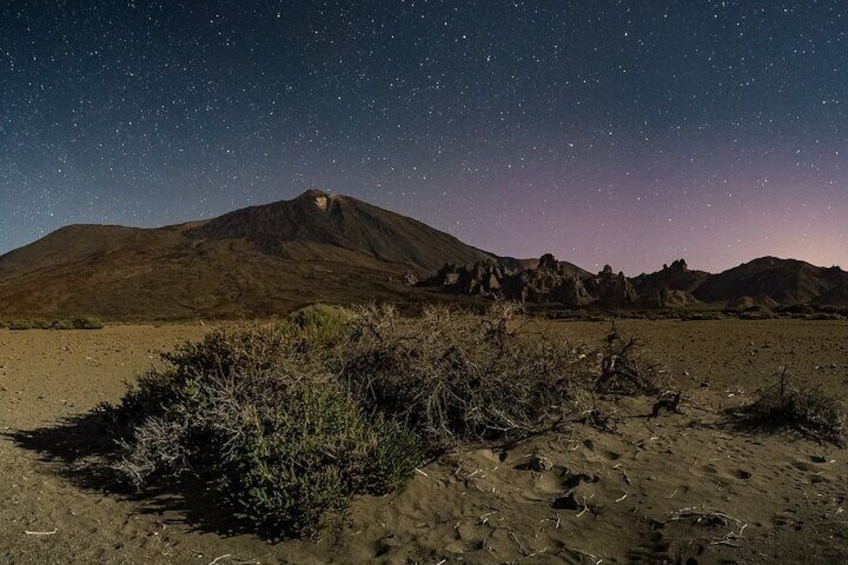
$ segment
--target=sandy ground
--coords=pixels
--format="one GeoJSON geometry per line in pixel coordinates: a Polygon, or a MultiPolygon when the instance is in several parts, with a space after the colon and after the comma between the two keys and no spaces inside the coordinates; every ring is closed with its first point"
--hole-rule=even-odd
{"type": "MultiPolygon", "coordinates": [[[[95,433],[73,422],[100,402],[119,400],[127,382],[158,362],[157,351],[169,349],[180,340],[201,338],[208,326],[116,326],[97,331],[0,331],[0,563],[188,563],[232,565],[238,563],[612,563],[848,563],[848,452],[789,434],[765,435],[733,428],[723,413],[726,408],[750,401],[757,388],[770,382],[779,365],[787,365],[791,374],[841,395],[848,389],[848,326],[845,322],[743,321],[708,322],[646,321],[618,322],[618,332],[643,338],[646,355],[669,366],[673,380],[687,391],[682,413],[648,419],[650,399],[624,399],[603,406],[619,416],[616,434],[577,424],[510,448],[480,448],[453,454],[420,470],[401,493],[359,500],[343,522],[316,541],[266,542],[233,528],[232,522],[204,508],[203,493],[185,497],[167,491],[133,499],[99,491],[97,482],[79,480],[81,434],[95,433]]],[[[545,329],[596,344],[610,327],[602,323],[555,322],[545,329]]]]}

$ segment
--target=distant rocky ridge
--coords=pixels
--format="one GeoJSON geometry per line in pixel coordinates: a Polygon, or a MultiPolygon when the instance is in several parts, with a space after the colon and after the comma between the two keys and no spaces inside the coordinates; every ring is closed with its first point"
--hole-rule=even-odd
{"type": "Polygon", "coordinates": [[[621,273],[614,274],[609,266],[595,276],[571,263],[557,261],[552,254],[545,254],[540,258],[536,267],[511,272],[497,262],[487,261],[464,266],[447,264],[434,276],[423,281],[419,284],[426,287],[436,287],[452,293],[475,294],[521,302],[544,303],[553,303],[572,308],[595,304],[610,306],[626,306],[636,304],[638,297],[631,281],[621,273]]]}
{"type": "Polygon", "coordinates": [[[163,320],[197,318],[249,318],[274,316],[314,302],[347,303],[378,301],[413,304],[437,300],[471,304],[490,297],[573,308],[592,307],[623,309],[699,307],[770,308],[799,304],[848,305],[848,274],[836,267],[826,269],[790,259],[762,258],[716,275],[690,269],[682,259],[656,272],[631,278],[606,266],[596,274],[547,254],[534,261],[500,257],[471,246],[415,220],[349,197],[310,190],[291,200],[237,210],[214,219],[152,229],[94,225],[66,226],[31,244],[0,256],[0,322],[26,318],[71,318],[78,315],[99,317],[105,320],[163,320]]]}
{"type": "Polygon", "coordinates": [[[629,278],[607,265],[595,275],[568,263],[557,261],[550,253],[541,257],[535,267],[511,271],[492,261],[479,262],[469,266],[445,265],[433,276],[421,282],[423,286],[440,289],[444,292],[502,298],[525,303],[550,304],[572,309],[592,305],[605,308],[669,308],[719,306],[730,308],[768,308],[797,304],[848,305],[848,273],[836,267],[825,269],[801,261],[765,257],[715,275],[703,271],[691,270],[683,258],[657,272],[629,278]]]}

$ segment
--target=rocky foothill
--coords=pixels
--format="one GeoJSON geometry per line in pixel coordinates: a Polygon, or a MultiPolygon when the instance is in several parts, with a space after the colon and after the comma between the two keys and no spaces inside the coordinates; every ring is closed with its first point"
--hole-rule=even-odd
{"type": "Polygon", "coordinates": [[[421,282],[422,287],[439,287],[448,292],[506,299],[526,303],[554,303],[569,307],[577,307],[595,304],[606,306],[634,305],[638,303],[639,297],[632,282],[621,272],[615,274],[609,265],[595,275],[585,275],[578,272],[568,263],[557,261],[552,254],[544,254],[535,268],[516,271],[509,271],[495,261],[483,261],[464,266],[447,264],[434,276],[421,282]]]}
{"type": "Polygon", "coordinates": [[[515,265],[526,265],[526,261],[499,262],[488,260],[464,266],[448,263],[435,275],[423,281],[418,285],[448,293],[499,298],[525,303],[554,305],[569,308],[585,306],[651,308],[718,307],[738,310],[774,310],[798,305],[833,309],[848,303],[848,274],[837,267],[826,269],[795,260],[764,257],[717,274],[691,269],[682,258],[664,266],[659,271],[630,278],[606,265],[598,274],[592,274],[569,263],[557,260],[552,254],[544,254],[533,268],[522,268],[515,265]]]}

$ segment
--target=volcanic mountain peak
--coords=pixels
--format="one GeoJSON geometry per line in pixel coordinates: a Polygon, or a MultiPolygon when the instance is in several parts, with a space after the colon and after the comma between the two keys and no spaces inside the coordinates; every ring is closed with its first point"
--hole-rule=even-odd
{"type": "Polygon", "coordinates": [[[415,220],[347,197],[312,189],[291,200],[249,207],[209,220],[153,229],[92,225],[69,225],[31,244],[0,257],[0,316],[57,316],[92,315],[110,319],[151,319],[202,316],[266,316],[317,301],[345,303],[373,300],[422,300],[423,291],[400,283],[408,272],[434,271],[447,261],[461,264],[498,259],[415,220]]]}
{"type": "Polygon", "coordinates": [[[250,242],[263,252],[272,255],[286,255],[288,245],[294,243],[338,247],[386,262],[403,264],[412,269],[427,271],[437,270],[444,262],[469,263],[496,258],[490,254],[465,244],[453,237],[417,221],[346,196],[332,195],[313,188],[288,201],[283,201],[237,210],[212,220],[189,232],[190,237],[201,240],[243,239],[250,242]]]}
{"type": "Polygon", "coordinates": [[[301,205],[311,204],[323,211],[327,211],[330,204],[340,198],[345,198],[342,196],[334,195],[319,189],[313,188],[305,191],[298,196],[294,198],[291,202],[301,205]]]}

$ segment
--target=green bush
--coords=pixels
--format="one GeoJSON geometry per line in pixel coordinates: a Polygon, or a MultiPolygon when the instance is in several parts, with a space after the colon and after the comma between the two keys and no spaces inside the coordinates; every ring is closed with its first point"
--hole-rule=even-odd
{"type": "Polygon", "coordinates": [[[200,477],[238,515],[248,518],[262,534],[273,538],[314,534],[330,517],[344,511],[357,494],[383,494],[401,486],[418,464],[442,449],[467,441],[516,440],[561,423],[567,413],[576,411],[577,376],[597,368],[598,358],[519,328],[526,321],[508,306],[499,306],[483,316],[429,306],[419,319],[400,318],[391,307],[364,307],[351,311],[319,306],[302,310],[278,324],[217,330],[198,343],[188,343],[163,356],[167,367],[143,375],[117,406],[103,404],[99,411],[116,447],[109,464],[119,483],[139,488],[180,476],[200,477]]]}
{"type": "Polygon", "coordinates": [[[308,343],[317,344],[326,347],[340,344],[348,338],[352,329],[353,313],[347,309],[320,304],[315,304],[296,311],[283,320],[281,324],[282,329],[290,335],[308,343]]]}
{"type": "Polygon", "coordinates": [[[139,488],[163,478],[191,473],[207,481],[235,511],[251,520],[259,530],[270,537],[311,535],[317,531],[329,513],[344,511],[355,494],[383,494],[402,484],[423,456],[417,438],[397,424],[364,412],[340,383],[324,373],[319,360],[303,353],[302,342],[281,328],[255,327],[212,332],[200,343],[184,345],[175,352],[164,356],[170,367],[144,375],[118,406],[101,407],[120,448],[112,465],[120,480],[139,488]]]}
{"type": "Polygon", "coordinates": [[[359,408],[345,392],[336,387],[295,386],[284,394],[285,407],[265,404],[253,412],[246,423],[244,439],[229,449],[223,463],[213,462],[213,468],[220,472],[221,488],[229,499],[264,531],[279,530],[291,535],[314,534],[327,512],[339,512],[345,510],[354,494],[384,494],[401,485],[421,458],[416,437],[401,428],[380,418],[366,419],[359,408]]]}
{"type": "Polygon", "coordinates": [[[103,324],[99,320],[95,318],[83,317],[76,317],[71,322],[71,327],[74,329],[82,329],[86,330],[103,329],[103,324]]]}

